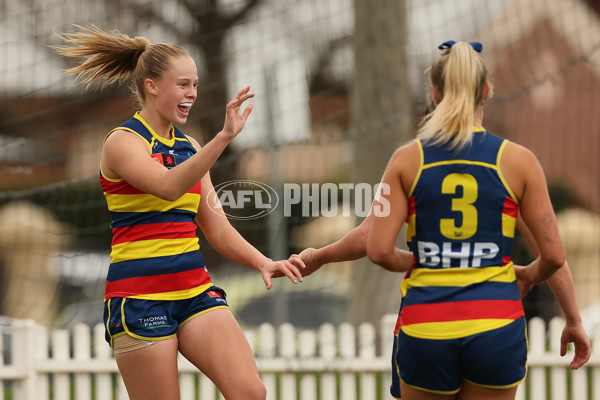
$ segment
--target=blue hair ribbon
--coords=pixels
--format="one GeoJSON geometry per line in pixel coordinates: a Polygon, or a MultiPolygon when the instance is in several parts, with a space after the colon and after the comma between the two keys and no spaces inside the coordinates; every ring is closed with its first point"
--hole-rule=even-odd
{"type": "MultiPolygon", "coordinates": [[[[438,46],[438,49],[443,50],[450,49],[455,43],[456,45],[456,41],[451,40],[445,42],[438,46]]],[[[469,42],[469,43],[476,52],[481,53],[482,51],[482,44],[478,42],[469,42]]]]}

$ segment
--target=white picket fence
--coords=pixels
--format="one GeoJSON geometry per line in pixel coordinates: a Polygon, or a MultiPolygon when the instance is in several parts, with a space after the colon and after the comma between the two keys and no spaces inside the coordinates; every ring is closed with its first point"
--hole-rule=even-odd
{"type": "MultiPolygon", "coordinates": [[[[268,390],[268,400],[360,400],[389,399],[390,361],[395,316],[385,316],[378,328],[370,324],[362,324],[356,329],[347,322],[335,328],[332,324],[324,324],[317,331],[298,330],[288,323],[277,328],[265,323],[256,330],[245,332],[254,350],[261,377],[268,390]]],[[[104,341],[104,330],[101,324],[92,329],[83,324],[75,326],[72,332],[57,329],[49,333],[42,327],[28,320],[17,320],[12,322],[7,332],[0,336],[0,349],[5,356],[0,358],[0,400],[87,400],[128,399],[110,349],[104,341]]],[[[552,320],[548,328],[541,319],[533,318],[529,324],[529,371],[526,381],[519,388],[516,400],[600,400],[600,327],[596,327],[592,340],[594,352],[590,361],[584,368],[572,373],[567,367],[573,355],[559,356],[560,336],[564,321],[558,318],[552,320]]],[[[223,399],[212,383],[182,357],[179,364],[182,400],[212,400],[223,399]]]]}

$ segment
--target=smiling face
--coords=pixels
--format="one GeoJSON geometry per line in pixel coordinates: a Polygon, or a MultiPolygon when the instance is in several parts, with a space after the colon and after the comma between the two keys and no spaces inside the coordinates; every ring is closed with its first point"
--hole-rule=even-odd
{"type": "Polygon", "coordinates": [[[189,56],[181,56],[172,59],[168,70],[156,81],[148,80],[148,94],[151,96],[154,110],[160,115],[161,119],[167,122],[177,124],[186,124],[190,109],[197,97],[197,88],[199,80],[195,63],[189,56]]]}

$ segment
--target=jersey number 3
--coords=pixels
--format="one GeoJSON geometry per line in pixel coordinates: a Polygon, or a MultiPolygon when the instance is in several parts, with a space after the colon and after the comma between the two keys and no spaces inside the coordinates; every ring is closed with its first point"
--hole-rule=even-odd
{"type": "Polygon", "coordinates": [[[459,173],[451,173],[444,178],[441,189],[442,194],[447,194],[456,195],[458,186],[462,188],[462,195],[459,197],[453,197],[451,207],[452,211],[462,213],[462,222],[460,226],[456,225],[457,220],[450,218],[444,218],[440,220],[440,230],[443,236],[450,239],[467,239],[476,234],[478,216],[476,207],[473,205],[477,199],[478,193],[478,186],[477,181],[472,175],[459,173]]]}

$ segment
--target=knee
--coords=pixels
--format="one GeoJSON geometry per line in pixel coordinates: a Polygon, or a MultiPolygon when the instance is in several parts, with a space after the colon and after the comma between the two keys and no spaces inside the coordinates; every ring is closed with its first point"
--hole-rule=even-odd
{"type": "Polygon", "coordinates": [[[246,388],[246,394],[243,399],[250,400],[265,400],[267,392],[265,386],[260,380],[256,380],[252,385],[246,388]]]}
{"type": "Polygon", "coordinates": [[[236,387],[223,388],[219,388],[226,399],[239,400],[265,400],[267,393],[266,389],[264,385],[258,377],[251,381],[246,380],[243,385],[241,384],[234,386],[236,387]]]}
{"type": "Polygon", "coordinates": [[[253,392],[252,399],[253,400],[264,400],[266,399],[267,393],[266,389],[264,385],[261,381],[258,381],[253,392]]]}

